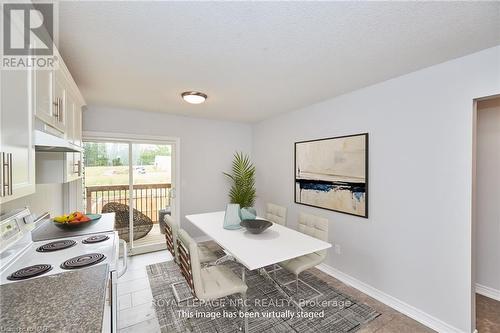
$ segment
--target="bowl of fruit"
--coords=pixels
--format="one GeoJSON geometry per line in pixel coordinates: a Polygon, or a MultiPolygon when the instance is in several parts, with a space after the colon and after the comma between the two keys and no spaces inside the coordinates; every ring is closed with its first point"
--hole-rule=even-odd
{"type": "Polygon", "coordinates": [[[55,217],[52,222],[59,227],[64,228],[79,228],[87,226],[91,223],[90,222],[98,220],[102,216],[99,214],[84,214],[78,211],[70,214],[66,214],[59,216],[55,217]]]}

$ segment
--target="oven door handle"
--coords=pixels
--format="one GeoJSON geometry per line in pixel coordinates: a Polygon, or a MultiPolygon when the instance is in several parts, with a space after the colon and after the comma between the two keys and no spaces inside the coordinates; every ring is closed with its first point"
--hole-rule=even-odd
{"type": "Polygon", "coordinates": [[[122,268],[121,270],[118,274],[118,278],[120,277],[126,272],[127,268],[128,259],[127,248],[127,242],[122,239],[121,239],[118,241],[122,244],[123,256],[122,268]]]}
{"type": "Polygon", "coordinates": [[[110,298],[111,306],[111,333],[117,333],[118,331],[118,306],[117,285],[117,275],[116,271],[112,271],[111,274],[111,300],[110,298]]]}

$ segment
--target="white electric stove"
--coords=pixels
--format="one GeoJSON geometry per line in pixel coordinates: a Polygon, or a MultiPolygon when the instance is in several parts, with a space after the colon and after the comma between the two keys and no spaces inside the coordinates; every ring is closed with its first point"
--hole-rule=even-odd
{"type": "MultiPolygon", "coordinates": [[[[25,208],[0,217],[0,284],[19,283],[31,279],[67,272],[97,265],[103,265],[108,264],[110,273],[108,283],[110,292],[107,298],[112,307],[105,317],[105,322],[110,321],[109,329],[102,330],[116,332],[117,312],[117,297],[116,286],[118,277],[125,273],[127,260],[126,253],[126,243],[120,240],[116,231],[69,237],[33,242],[31,232],[36,227],[38,222],[34,220],[29,210],[25,208]],[[121,269],[119,269],[119,245],[121,241],[123,245],[124,260],[121,269]]],[[[40,220],[39,223],[53,223],[46,220],[40,220]]]]}
{"type": "Polygon", "coordinates": [[[117,270],[118,246],[118,236],[112,233],[89,236],[84,236],[40,242],[35,242],[28,245],[10,265],[2,269],[0,283],[2,284],[15,282],[24,280],[28,278],[33,278],[66,272],[70,270],[79,269],[95,265],[110,264],[109,270],[117,270]]]}

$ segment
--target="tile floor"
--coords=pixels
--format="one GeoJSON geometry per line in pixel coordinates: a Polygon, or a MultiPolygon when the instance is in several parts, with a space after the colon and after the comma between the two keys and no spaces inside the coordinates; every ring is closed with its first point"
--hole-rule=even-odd
{"type": "Polygon", "coordinates": [[[172,260],[172,257],[168,251],[160,251],[129,257],[127,272],[118,280],[118,304],[119,308],[118,321],[118,328],[120,333],[150,333],[160,332],[159,325],[156,316],[152,301],[153,299],[146,270],[146,266],[152,264],[172,260]]]}
{"type": "MultiPolygon", "coordinates": [[[[160,329],[152,302],[152,295],[145,267],[150,264],[171,260],[173,259],[168,251],[159,251],[152,253],[134,256],[129,258],[129,264],[127,272],[119,279],[118,287],[119,299],[119,319],[118,324],[120,333],[153,333],[160,332],[160,329]]],[[[435,332],[406,316],[330,276],[316,269],[312,269],[311,271],[332,286],[371,306],[383,314],[357,331],[359,333],[418,333],[435,332]]]]}

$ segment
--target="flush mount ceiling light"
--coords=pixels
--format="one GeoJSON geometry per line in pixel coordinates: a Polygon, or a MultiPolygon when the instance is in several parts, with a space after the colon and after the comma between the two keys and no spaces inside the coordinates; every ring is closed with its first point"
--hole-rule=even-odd
{"type": "Polygon", "coordinates": [[[183,99],[187,102],[191,104],[199,104],[203,103],[207,99],[207,95],[203,93],[194,91],[186,91],[188,92],[183,92],[181,95],[183,99]]]}

